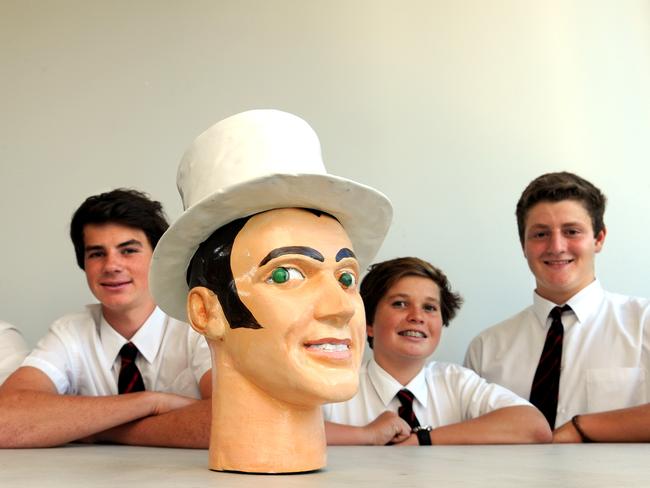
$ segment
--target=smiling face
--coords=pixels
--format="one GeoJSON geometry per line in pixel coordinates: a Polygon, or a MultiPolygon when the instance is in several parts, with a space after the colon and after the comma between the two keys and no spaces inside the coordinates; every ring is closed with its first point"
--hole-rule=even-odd
{"type": "Polygon", "coordinates": [[[341,225],[334,219],[326,215],[317,216],[307,211],[298,209],[278,209],[255,215],[246,223],[234,241],[231,257],[231,265],[239,297],[260,325],[260,329],[225,327],[223,345],[236,370],[271,396],[298,405],[312,405],[348,399],[357,391],[358,371],[363,348],[364,311],[357,284],[359,271],[350,240],[341,225]]]}
{"type": "Polygon", "coordinates": [[[88,224],[83,227],[84,250],[84,265],[87,282],[91,291],[100,303],[105,317],[111,323],[111,318],[118,318],[122,314],[137,312],[148,315],[156,308],[148,287],[148,272],[153,250],[143,230],[112,223],[105,224],[88,224]]]}
{"type": "Polygon", "coordinates": [[[524,253],[530,268],[536,279],[536,292],[541,296],[557,304],[563,304],[595,279],[595,255],[601,250],[604,243],[606,231],[603,230],[594,236],[591,218],[582,204],[574,200],[564,200],[557,202],[542,201],[533,207],[527,212],[524,239],[524,253]]]}
{"type": "Polygon", "coordinates": [[[373,346],[374,358],[381,367],[396,378],[403,371],[411,371],[417,373],[423,366],[428,358],[434,351],[439,343],[442,325],[442,316],[440,310],[440,292],[436,283],[430,279],[418,276],[406,276],[397,281],[378,302],[372,324],[367,325],[367,335],[373,337],[373,346]]]}

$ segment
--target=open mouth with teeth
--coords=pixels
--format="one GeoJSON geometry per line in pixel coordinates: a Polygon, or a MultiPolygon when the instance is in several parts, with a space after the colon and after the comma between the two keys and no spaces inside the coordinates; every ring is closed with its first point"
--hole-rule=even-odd
{"type": "Polygon", "coordinates": [[[422,338],[427,338],[426,334],[420,331],[414,330],[403,330],[405,331],[401,331],[397,334],[399,335],[407,337],[422,338]]]}
{"type": "Polygon", "coordinates": [[[545,259],[544,264],[549,265],[565,265],[569,264],[573,262],[573,259],[565,259],[563,260],[546,260],[545,259]]]}
{"type": "Polygon", "coordinates": [[[348,339],[342,339],[324,338],[319,340],[306,342],[304,344],[305,349],[311,353],[329,359],[347,359],[351,357],[351,341],[348,339]]]}

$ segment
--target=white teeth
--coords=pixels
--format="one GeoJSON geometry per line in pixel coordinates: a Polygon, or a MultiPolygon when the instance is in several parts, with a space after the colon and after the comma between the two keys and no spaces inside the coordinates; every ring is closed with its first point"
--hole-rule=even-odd
{"type": "Polygon", "coordinates": [[[322,344],[316,344],[308,346],[310,349],[314,349],[321,350],[325,352],[341,352],[349,350],[349,346],[345,344],[340,344],[324,343],[322,344]]]}
{"type": "Polygon", "coordinates": [[[425,336],[425,334],[421,332],[412,330],[405,330],[407,331],[400,332],[400,335],[413,337],[424,338],[425,336]]]}

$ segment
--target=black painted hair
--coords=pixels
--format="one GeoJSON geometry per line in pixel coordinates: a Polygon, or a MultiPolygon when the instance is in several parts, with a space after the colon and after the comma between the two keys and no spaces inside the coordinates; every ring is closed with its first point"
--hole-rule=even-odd
{"type": "MultiPolygon", "coordinates": [[[[187,283],[190,289],[197,286],[203,286],[214,292],[218,298],[225,316],[232,329],[241,327],[257,329],[262,327],[239,297],[230,262],[233,244],[240,231],[253,215],[230,222],[214,231],[205,241],[201,243],[191,260],[187,272],[187,283]]],[[[317,216],[325,215],[335,219],[331,214],[315,209],[303,209],[317,216]]]]}

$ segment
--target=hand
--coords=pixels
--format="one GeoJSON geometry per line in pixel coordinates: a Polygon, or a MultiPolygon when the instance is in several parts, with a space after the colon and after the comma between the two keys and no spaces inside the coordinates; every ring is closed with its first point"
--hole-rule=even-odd
{"type": "Polygon", "coordinates": [[[411,428],[407,423],[394,412],[389,411],[385,411],[370,423],[366,425],[364,429],[369,437],[369,444],[374,445],[383,445],[404,442],[411,434],[411,428]]]}
{"type": "Polygon", "coordinates": [[[188,406],[198,401],[197,399],[175,394],[158,392],[144,392],[144,394],[148,395],[152,404],[151,415],[160,415],[168,412],[174,410],[188,406]]]}
{"type": "Polygon", "coordinates": [[[582,441],[580,435],[575,428],[570,420],[553,431],[553,443],[581,443],[582,441]]]}
{"type": "Polygon", "coordinates": [[[400,442],[393,443],[393,445],[398,446],[419,446],[419,440],[416,434],[412,433],[404,440],[400,442]]]}

